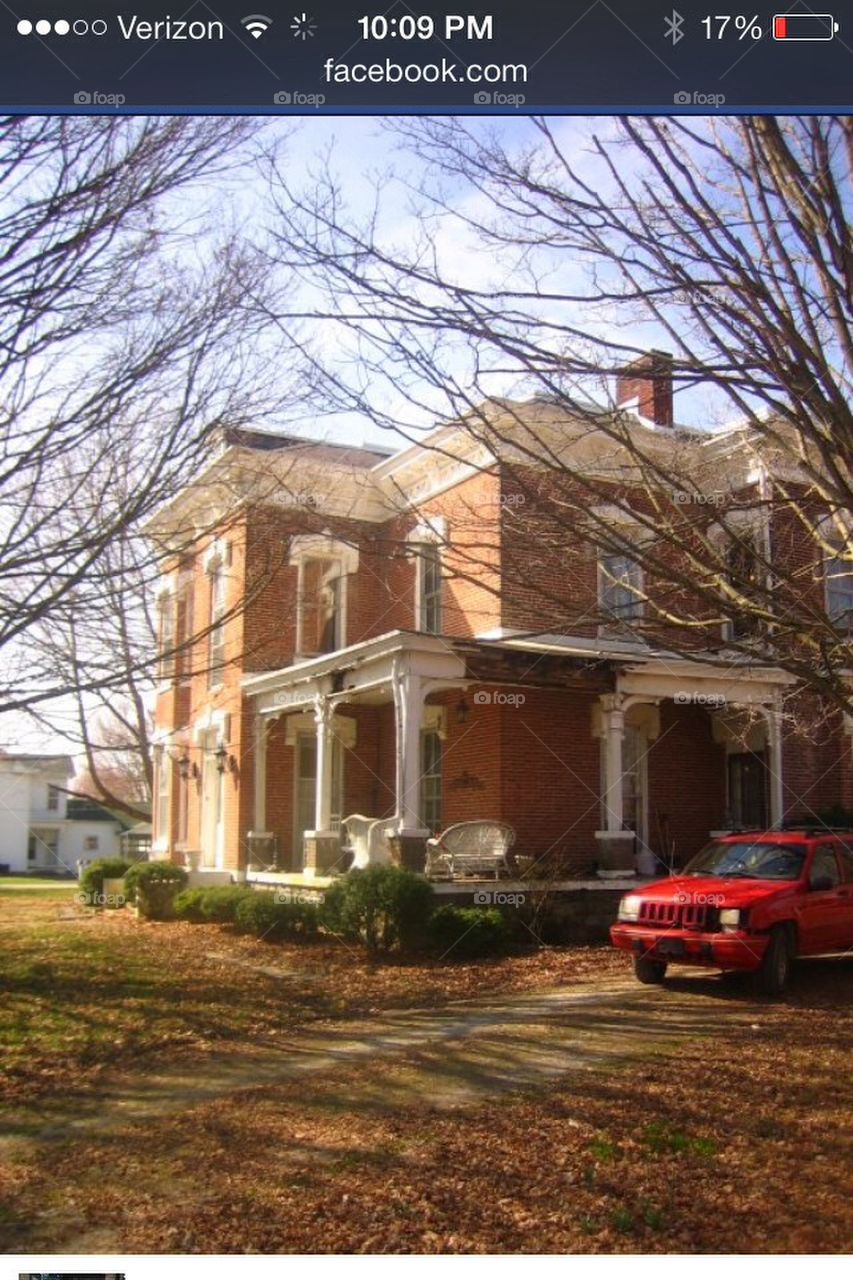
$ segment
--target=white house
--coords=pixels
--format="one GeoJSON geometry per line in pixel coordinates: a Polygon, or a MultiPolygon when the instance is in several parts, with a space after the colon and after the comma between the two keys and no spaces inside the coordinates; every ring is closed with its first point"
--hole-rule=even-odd
{"type": "Polygon", "coordinates": [[[0,867],[12,874],[40,871],[76,875],[75,858],[68,843],[67,787],[74,770],[71,758],[65,755],[41,755],[2,752],[0,756],[0,867]]]}

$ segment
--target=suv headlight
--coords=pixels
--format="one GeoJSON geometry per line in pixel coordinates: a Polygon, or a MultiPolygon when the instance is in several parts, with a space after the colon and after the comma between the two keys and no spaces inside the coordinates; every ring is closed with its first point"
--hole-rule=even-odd
{"type": "Polygon", "coordinates": [[[747,912],[740,909],[721,909],[719,915],[719,921],[721,928],[725,931],[735,931],[745,926],[747,912]]]}
{"type": "Polygon", "coordinates": [[[622,898],[619,904],[618,913],[618,920],[621,922],[636,922],[639,918],[641,899],[635,895],[629,895],[622,898]]]}

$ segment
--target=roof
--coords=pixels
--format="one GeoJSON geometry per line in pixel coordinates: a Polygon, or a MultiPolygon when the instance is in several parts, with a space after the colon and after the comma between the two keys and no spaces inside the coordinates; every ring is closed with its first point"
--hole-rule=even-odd
{"type": "MultiPolygon", "coordinates": [[[[124,830],[130,829],[136,821],[135,817],[97,802],[87,797],[69,795],[65,814],[70,821],[108,822],[114,825],[118,825],[124,830]]],[[[145,807],[140,803],[139,808],[145,807]]]]}
{"type": "Polygon", "coordinates": [[[62,771],[69,776],[74,772],[73,760],[70,756],[62,754],[48,754],[17,752],[11,752],[0,748],[0,768],[5,764],[20,765],[35,771],[62,771]]]}

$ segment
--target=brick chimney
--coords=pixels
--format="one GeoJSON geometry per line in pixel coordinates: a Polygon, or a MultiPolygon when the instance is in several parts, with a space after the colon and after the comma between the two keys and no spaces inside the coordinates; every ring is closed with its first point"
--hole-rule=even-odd
{"type": "Polygon", "coordinates": [[[616,377],[616,402],[618,407],[635,407],[638,413],[659,425],[669,427],[673,426],[673,401],[672,354],[657,350],[652,350],[635,360],[616,377]]]}

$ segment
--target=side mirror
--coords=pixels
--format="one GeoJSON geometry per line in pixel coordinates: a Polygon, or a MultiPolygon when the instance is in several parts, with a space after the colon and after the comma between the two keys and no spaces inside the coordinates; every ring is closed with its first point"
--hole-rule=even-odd
{"type": "Polygon", "coordinates": [[[820,875],[810,880],[810,890],[815,891],[826,891],[834,888],[835,884],[831,877],[827,875],[820,875]]]}

